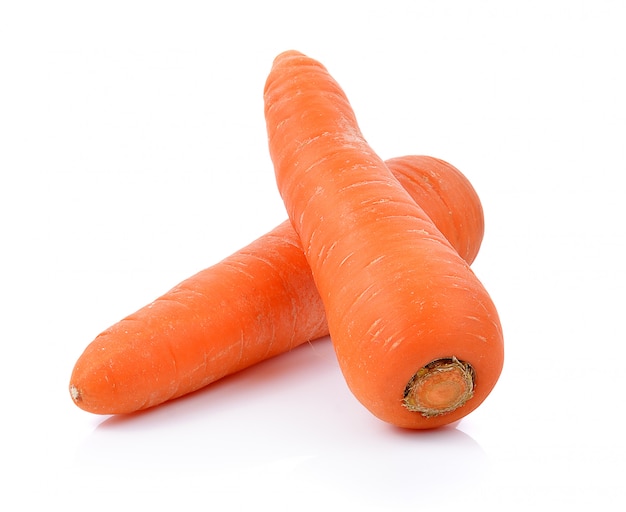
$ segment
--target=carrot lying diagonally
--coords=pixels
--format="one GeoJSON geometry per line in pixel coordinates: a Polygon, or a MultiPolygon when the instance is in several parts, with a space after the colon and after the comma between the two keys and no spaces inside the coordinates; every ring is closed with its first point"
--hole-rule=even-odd
{"type": "Polygon", "coordinates": [[[270,153],[274,164],[278,188],[303,247],[326,311],[329,329],[342,372],[353,394],[376,416],[399,427],[430,428],[453,422],[471,412],[487,397],[499,377],[503,363],[503,340],[498,314],[488,294],[467,264],[364,140],[346,95],[322,64],[298,52],[288,51],[276,57],[266,82],[264,98],[270,153]]]}
{"type": "MultiPolygon", "coordinates": [[[[92,413],[106,414],[127,413],[147,408],[198,389],[224,376],[290,349],[299,344],[328,334],[324,310],[298,239],[289,222],[285,221],[269,233],[217,264],[187,279],[159,298],[101,333],[86,349],[76,363],[70,381],[71,396],[78,406],[92,413]]],[[[407,156],[388,161],[411,193],[432,216],[466,259],[471,262],[476,256],[483,237],[483,216],[480,201],[468,180],[453,166],[431,157],[407,156]]]]}

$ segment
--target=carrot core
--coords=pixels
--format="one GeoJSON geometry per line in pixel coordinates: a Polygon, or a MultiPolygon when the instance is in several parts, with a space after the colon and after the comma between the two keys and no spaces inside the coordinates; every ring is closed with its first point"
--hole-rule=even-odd
{"type": "Polygon", "coordinates": [[[453,411],[463,405],[473,396],[474,386],[474,372],[472,366],[453,357],[449,359],[440,359],[432,362],[421,368],[416,373],[407,384],[404,395],[404,406],[412,412],[419,412],[425,417],[435,417],[453,411]]]}

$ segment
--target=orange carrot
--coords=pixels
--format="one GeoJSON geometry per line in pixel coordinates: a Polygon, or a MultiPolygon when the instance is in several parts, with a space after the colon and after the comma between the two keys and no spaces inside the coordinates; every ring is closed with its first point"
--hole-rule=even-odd
{"type": "MultiPolygon", "coordinates": [[[[289,222],[285,221],[273,230],[231,256],[185,280],[153,302],[104,331],[88,346],[76,363],[70,380],[70,391],[75,404],[89,412],[103,414],[127,413],[153,406],[188,393],[253,364],[289,350],[300,344],[329,334],[322,303],[314,284],[299,241],[289,222]]],[[[431,157],[408,156],[389,160],[389,167],[394,169],[414,198],[419,201],[468,261],[473,261],[481,243],[483,234],[483,214],[479,199],[468,180],[453,166],[431,157]]]]}
{"type": "Polygon", "coordinates": [[[377,417],[396,426],[419,429],[436,427],[455,421],[471,412],[487,397],[499,377],[503,363],[503,339],[498,313],[489,295],[470,268],[419,205],[408,194],[363,137],[345,93],[322,64],[298,52],[288,51],[276,57],[266,83],[264,97],[270,154],[274,164],[277,183],[291,222],[298,234],[326,312],[330,335],[346,382],[357,399],[377,417]]]}

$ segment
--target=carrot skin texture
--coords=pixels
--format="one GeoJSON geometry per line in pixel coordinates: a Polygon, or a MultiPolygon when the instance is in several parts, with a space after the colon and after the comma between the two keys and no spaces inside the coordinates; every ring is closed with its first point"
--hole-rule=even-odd
{"type": "Polygon", "coordinates": [[[482,403],[496,384],[503,366],[503,336],[498,313],[485,288],[424,211],[410,196],[364,139],[346,95],[322,64],[296,51],[287,51],[276,57],[266,82],[264,97],[269,149],[274,165],[277,184],[293,226],[299,236],[316,285],[324,303],[330,334],[342,372],[352,393],[371,412],[382,420],[400,427],[418,429],[433,428],[454,422],[468,414],[482,403]],[[405,407],[404,393],[415,374],[435,360],[456,358],[470,364],[475,374],[474,395],[461,406],[445,413],[427,417],[405,407]]]}
{"type": "Polygon", "coordinates": [[[436,226],[464,260],[469,264],[473,263],[479,251],[484,235],[484,214],[480,200],[472,185],[459,170],[447,162],[433,157],[416,155],[410,155],[386,160],[387,166],[403,187],[432,220],[436,226]]]}
{"type": "Polygon", "coordinates": [[[227,375],[292,348],[302,342],[324,336],[327,330],[323,307],[311,280],[300,246],[290,225],[286,220],[270,232],[233,255],[185,280],[156,300],[102,332],[85,350],[76,363],[70,381],[71,394],[78,406],[90,412],[101,414],[122,414],[148,408],[199,389],[227,375]]]}
{"type": "MultiPolygon", "coordinates": [[[[98,335],[77,360],[70,379],[70,391],[75,404],[89,412],[97,414],[124,414],[148,408],[199,389],[225,376],[286,351],[302,343],[329,335],[323,304],[315,286],[299,240],[289,221],[285,221],[274,229],[222,261],[183,281],[168,292],[98,335]]],[[[409,155],[388,160],[391,169],[455,244],[469,263],[475,258],[483,238],[483,211],[478,195],[464,175],[450,164],[429,156],[409,155]]]]}

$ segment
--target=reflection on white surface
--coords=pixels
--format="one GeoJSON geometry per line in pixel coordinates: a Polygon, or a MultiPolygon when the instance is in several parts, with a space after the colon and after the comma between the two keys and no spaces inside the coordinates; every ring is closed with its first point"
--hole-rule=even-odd
{"type": "Polygon", "coordinates": [[[487,457],[475,440],[454,426],[434,431],[408,431],[389,426],[374,418],[358,404],[343,384],[329,339],[324,339],[298,348],[287,354],[225,379],[194,394],[151,410],[125,417],[112,417],[103,421],[80,446],[76,454],[76,468],[81,474],[134,475],[193,475],[192,480],[205,481],[206,489],[219,493],[234,494],[238,503],[245,503],[259,496],[283,492],[282,496],[301,493],[308,496],[309,503],[320,504],[336,496],[351,503],[408,505],[417,495],[422,503],[457,494],[485,471],[487,457]],[[282,491],[285,482],[289,482],[287,495],[282,491]]]}

